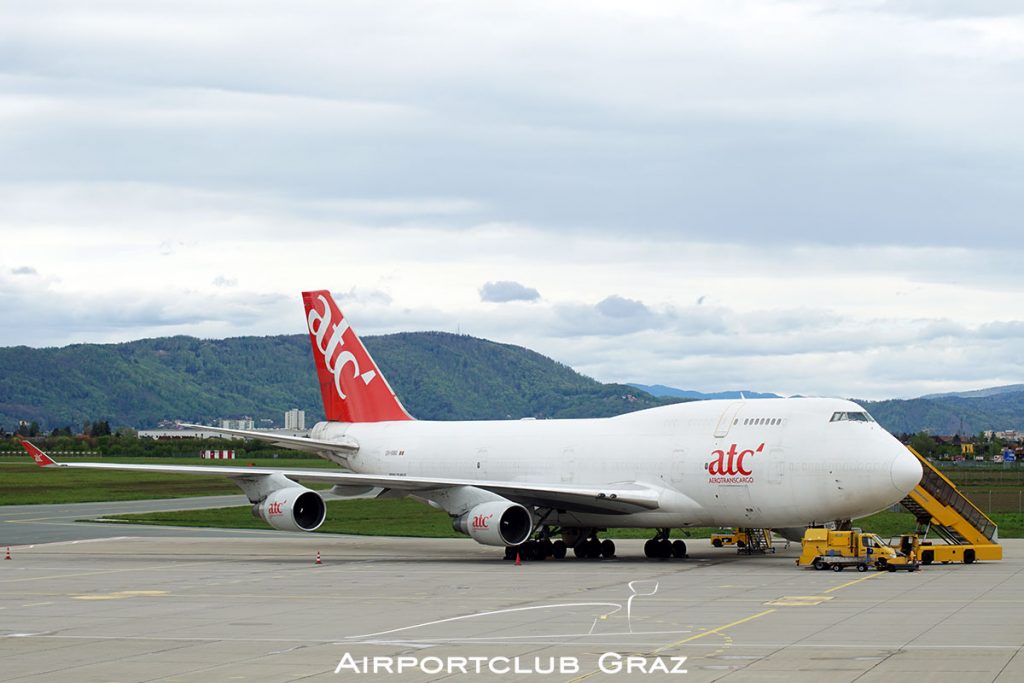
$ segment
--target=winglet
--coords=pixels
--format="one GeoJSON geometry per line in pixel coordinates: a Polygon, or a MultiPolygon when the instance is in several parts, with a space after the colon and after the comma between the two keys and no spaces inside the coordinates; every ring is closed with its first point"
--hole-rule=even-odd
{"type": "Polygon", "coordinates": [[[41,450],[27,440],[21,440],[22,445],[28,453],[34,459],[36,463],[42,467],[56,466],[58,464],[41,450]]]}

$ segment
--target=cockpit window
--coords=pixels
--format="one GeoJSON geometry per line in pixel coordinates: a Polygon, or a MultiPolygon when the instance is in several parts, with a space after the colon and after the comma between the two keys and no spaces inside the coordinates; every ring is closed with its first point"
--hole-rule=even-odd
{"type": "Polygon", "coordinates": [[[876,422],[867,412],[835,412],[829,422],[853,421],[870,422],[876,422]]]}

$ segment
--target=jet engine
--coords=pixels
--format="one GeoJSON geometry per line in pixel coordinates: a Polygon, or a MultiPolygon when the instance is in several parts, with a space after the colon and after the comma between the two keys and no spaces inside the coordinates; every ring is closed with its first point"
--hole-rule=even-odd
{"type": "Polygon", "coordinates": [[[274,490],[262,501],[253,506],[253,514],[277,529],[288,531],[313,531],[320,527],[326,516],[326,508],[324,500],[316,491],[299,486],[274,490]]]}
{"type": "Polygon", "coordinates": [[[529,538],[533,529],[533,516],[524,506],[507,501],[493,501],[476,505],[468,512],[454,519],[453,526],[456,530],[468,535],[481,544],[495,546],[512,546],[521,544],[529,538]]]}

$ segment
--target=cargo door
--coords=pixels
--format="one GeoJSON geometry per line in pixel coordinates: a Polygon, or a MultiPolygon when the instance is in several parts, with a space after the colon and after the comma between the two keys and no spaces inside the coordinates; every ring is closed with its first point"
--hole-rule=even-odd
{"type": "Polygon", "coordinates": [[[669,453],[668,458],[663,460],[659,458],[656,475],[660,479],[667,485],[678,488],[682,483],[684,479],[685,457],[685,449],[681,448],[674,448],[669,453]]]}

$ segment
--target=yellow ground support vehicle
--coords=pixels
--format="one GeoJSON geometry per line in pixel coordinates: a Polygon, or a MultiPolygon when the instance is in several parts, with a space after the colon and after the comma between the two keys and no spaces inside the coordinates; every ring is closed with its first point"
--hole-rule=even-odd
{"type": "Polygon", "coordinates": [[[748,538],[744,529],[732,529],[726,532],[715,533],[710,537],[712,545],[717,548],[735,545],[739,548],[745,547],[748,542],[748,538]]]}
{"type": "Polygon", "coordinates": [[[904,553],[881,540],[876,534],[857,531],[834,531],[822,528],[810,528],[805,531],[802,543],[802,553],[796,562],[798,566],[812,566],[817,570],[830,569],[837,572],[842,571],[847,567],[853,567],[862,572],[872,567],[878,570],[894,571],[901,569],[913,572],[917,570],[919,563],[914,552],[904,553]]]}

